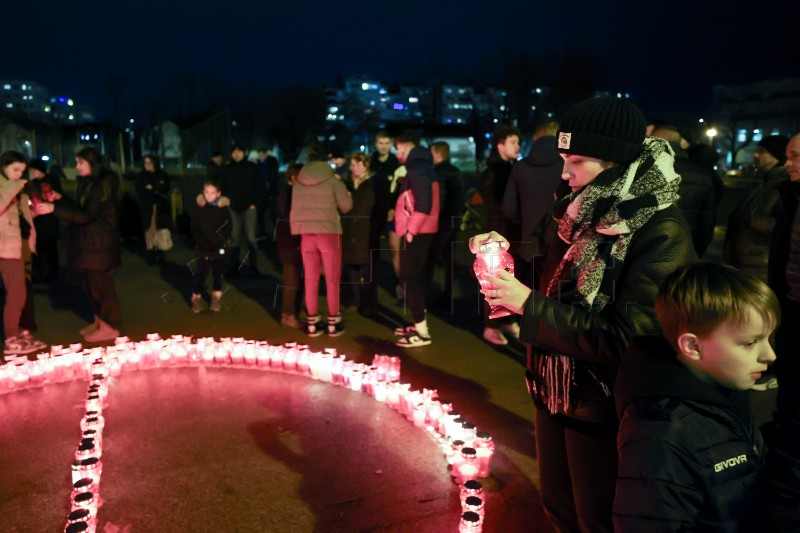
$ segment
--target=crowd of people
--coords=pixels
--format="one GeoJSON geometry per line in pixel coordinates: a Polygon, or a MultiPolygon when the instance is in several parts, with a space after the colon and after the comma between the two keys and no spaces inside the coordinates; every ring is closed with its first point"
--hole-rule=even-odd
{"type": "MultiPolygon", "coordinates": [[[[723,263],[699,261],[709,250],[724,188],[718,174],[698,160],[674,124],[648,122],[638,106],[622,98],[593,98],[576,104],[558,120],[549,119],[536,126],[529,155],[520,160],[521,131],[507,124],[496,129],[478,189],[487,214],[485,230],[469,240],[470,252],[495,241],[512,252],[516,268],[480,280],[486,303],[482,338],[496,346],[519,340],[527,347],[526,383],[534,403],[539,486],[547,516],[559,531],[732,530],[787,530],[800,527],[797,509],[800,486],[800,361],[796,352],[800,306],[800,137],[767,136],[757,145],[755,186],[730,216],[723,263]],[[776,417],[761,434],[748,410],[746,391],[778,387],[776,417]],[[503,306],[512,314],[489,319],[489,306],[503,306]]],[[[395,329],[397,346],[408,349],[431,345],[434,337],[427,316],[436,261],[445,258],[444,299],[454,300],[453,250],[465,207],[464,184],[445,141],[425,147],[414,133],[376,133],[374,153],[331,153],[315,142],[307,147],[304,163],[290,162],[280,180],[277,159],[259,149],[257,162],[249,162],[243,145],[233,145],[227,164],[216,153],[190,221],[197,260],[191,292],[191,312],[204,312],[207,276],[212,277],[209,311],[220,311],[224,279],[243,270],[258,273],[257,232],[272,233],[283,277],[280,324],[312,336],[345,334],[344,312],[374,316],[379,307],[373,269],[388,245],[396,297],[406,301],[412,321],[395,329]],[[325,307],[320,307],[320,277],[325,276],[325,307]]],[[[0,155],[0,201],[4,206],[0,236],[0,269],[6,294],[4,308],[5,354],[24,354],[43,348],[24,318],[31,280],[25,270],[32,253],[35,274],[48,280],[58,275],[58,218],[69,222],[69,267],[81,272],[96,320],[80,332],[89,343],[117,337],[122,315],[110,271],[120,264],[118,179],[95,149],[83,148],[76,157],[79,181],[75,199],[63,194],[41,166],[12,151],[0,155]],[[37,233],[46,244],[37,251],[37,233]]],[[[165,261],[162,232],[170,229],[169,178],[155,157],[146,156],[136,181],[142,230],[151,263],[165,261]]]]}

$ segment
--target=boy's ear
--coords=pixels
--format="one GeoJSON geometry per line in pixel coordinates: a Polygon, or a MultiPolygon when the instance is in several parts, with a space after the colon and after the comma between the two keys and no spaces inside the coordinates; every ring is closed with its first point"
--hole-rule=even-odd
{"type": "Polygon", "coordinates": [[[702,356],[697,336],[694,334],[686,332],[680,335],[677,340],[677,344],[679,349],[685,357],[691,360],[699,360],[702,356]]]}

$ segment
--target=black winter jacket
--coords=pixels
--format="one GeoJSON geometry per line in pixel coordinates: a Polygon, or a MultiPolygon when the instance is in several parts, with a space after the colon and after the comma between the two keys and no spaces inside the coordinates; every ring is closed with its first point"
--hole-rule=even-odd
{"type": "Polygon", "coordinates": [[[517,251],[522,258],[529,262],[536,256],[543,256],[546,252],[555,223],[552,218],[556,189],[562,181],[561,176],[564,164],[562,159],[556,149],[556,136],[543,136],[534,143],[528,156],[514,165],[507,183],[502,202],[502,208],[506,218],[521,225],[521,242],[517,251]]]}
{"type": "Polygon", "coordinates": [[[505,191],[514,163],[503,159],[498,156],[488,160],[486,168],[480,177],[480,192],[487,210],[487,229],[496,231],[513,242],[518,240],[518,231],[514,234],[510,234],[507,225],[507,220],[503,212],[502,203],[505,191]]]}
{"type": "Polygon", "coordinates": [[[170,177],[165,172],[158,170],[154,172],[141,171],[135,178],[135,183],[140,209],[141,225],[145,231],[150,227],[154,208],[156,213],[156,229],[167,229],[171,228],[172,212],[170,177]]]}
{"type": "Polygon", "coordinates": [[[460,222],[455,224],[451,223],[451,219],[456,218],[460,218],[464,208],[465,198],[465,194],[460,170],[447,159],[433,166],[436,173],[440,186],[440,229],[445,228],[450,229],[457,228],[460,222]]]}
{"type": "Polygon", "coordinates": [[[759,510],[757,505],[760,489],[760,476],[765,456],[763,440],[753,421],[746,391],[736,391],[702,381],[679,363],[670,345],[662,337],[641,337],[634,340],[620,368],[615,389],[616,405],[620,420],[618,439],[619,468],[613,512],[616,532],[668,531],[750,531],[752,518],[759,510]]]}
{"type": "Polygon", "coordinates": [[[119,177],[110,170],[98,177],[80,177],[74,202],[65,196],[55,202],[54,214],[69,222],[69,234],[70,244],[68,254],[68,264],[70,268],[81,270],[104,271],[121,265],[121,251],[117,194],[119,189],[119,177]]]}
{"type": "MultiPolygon", "coordinates": [[[[533,399],[539,407],[545,409],[550,392],[546,389],[544,376],[539,374],[541,358],[551,354],[571,356],[575,362],[574,382],[571,387],[569,416],[596,423],[616,423],[616,416],[610,393],[618,366],[633,336],[659,334],[659,329],[655,318],[654,304],[658,289],[664,279],[678,267],[696,260],[687,224],[678,208],[673,205],[656,213],[634,234],[624,261],[608,265],[600,290],[613,297],[599,313],[592,313],[576,303],[580,298],[576,289],[576,280],[571,278],[573,268],[564,267],[558,297],[547,297],[542,294],[532,293],[525,304],[522,317],[520,339],[528,344],[528,368],[526,375],[533,399]]],[[[545,291],[568,247],[560,238],[555,238],[546,255],[540,291],[545,291]]]]}
{"type": "Polygon", "coordinates": [[[789,257],[789,252],[792,228],[800,200],[800,183],[793,182],[786,180],[775,187],[780,196],[780,201],[776,209],[777,213],[776,221],[772,234],[768,266],[768,282],[771,288],[780,299],[784,299],[789,290],[789,286],[786,277],[786,268],[789,257]]]}
{"type": "Polygon", "coordinates": [[[704,255],[713,237],[716,218],[716,204],[714,186],[710,175],[701,168],[690,161],[687,154],[679,145],[670,143],[676,155],[674,166],[675,170],[681,177],[679,188],[680,198],[677,203],[684,215],[690,228],[695,249],[700,258],[704,255]]]}
{"type": "Polygon", "coordinates": [[[370,261],[370,219],[375,201],[375,190],[374,177],[370,177],[361,183],[356,190],[351,179],[346,179],[345,183],[352,196],[353,202],[353,208],[346,214],[341,216],[342,238],[342,263],[346,265],[368,265],[370,261]]]}
{"type": "Polygon", "coordinates": [[[245,160],[238,162],[232,161],[221,167],[218,176],[223,194],[230,199],[232,210],[238,213],[242,213],[252,205],[256,205],[259,199],[259,188],[258,184],[259,178],[259,173],[256,164],[245,160]]]}
{"type": "Polygon", "coordinates": [[[196,258],[203,260],[220,260],[226,258],[227,243],[231,234],[232,226],[230,213],[228,207],[229,203],[226,197],[220,197],[217,205],[206,204],[197,208],[191,220],[192,235],[196,243],[196,258]]]}

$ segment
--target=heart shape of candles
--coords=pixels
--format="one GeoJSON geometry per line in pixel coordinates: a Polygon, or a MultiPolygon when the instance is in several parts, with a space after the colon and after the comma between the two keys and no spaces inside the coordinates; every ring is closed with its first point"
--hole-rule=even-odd
{"type": "MultiPolygon", "coordinates": [[[[80,344],[72,344],[67,348],[52,345],[50,353],[39,354],[34,362],[22,357],[11,357],[7,364],[0,366],[0,394],[77,379],[88,379],[86,410],[80,424],[81,436],[72,465],[71,510],[64,531],[80,522],[80,530],[92,532],[96,529],[102,467],[102,434],[105,423],[102,413],[108,407],[110,394],[108,379],[132,370],[199,366],[240,368],[297,374],[367,394],[401,414],[417,427],[422,428],[437,442],[456,482],[460,485],[477,483],[475,478],[488,476],[495,445],[488,433],[478,432],[475,426],[462,418],[450,402],[440,399],[435,389],[412,390],[409,384],[400,382],[400,357],[376,354],[371,365],[349,360],[334,348],[327,348],[320,352],[311,350],[309,346],[293,342],[276,345],[267,342],[224,337],[217,341],[211,337],[196,338],[178,335],[165,339],[152,332],[144,341],[135,342],[126,337],[117,337],[114,346],[86,349],[80,344]]],[[[472,509],[462,502],[462,513],[471,513],[472,509]]],[[[482,500],[481,524],[486,507],[482,500]]]]}

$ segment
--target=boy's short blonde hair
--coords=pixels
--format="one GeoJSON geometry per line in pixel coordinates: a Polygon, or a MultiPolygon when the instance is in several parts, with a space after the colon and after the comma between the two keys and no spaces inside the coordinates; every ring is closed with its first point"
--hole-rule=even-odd
{"type": "Polygon", "coordinates": [[[780,319],[780,305],[774,292],[760,279],[729,266],[710,262],[698,262],[679,268],[666,278],[660,289],[655,304],[655,312],[665,337],[675,348],[680,335],[690,332],[703,339],[724,322],[731,320],[740,322],[747,319],[747,309],[752,308],[763,317],[765,326],[771,331],[777,327],[780,319]]]}

